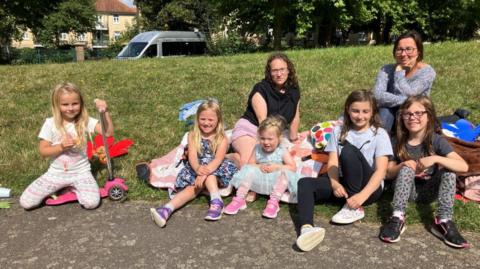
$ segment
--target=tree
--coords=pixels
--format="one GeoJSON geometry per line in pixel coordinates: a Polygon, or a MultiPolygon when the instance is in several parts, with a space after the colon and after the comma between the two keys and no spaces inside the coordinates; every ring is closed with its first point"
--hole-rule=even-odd
{"type": "Polygon", "coordinates": [[[0,1],[0,24],[0,45],[5,46],[9,45],[12,39],[19,39],[21,36],[21,31],[28,28],[32,29],[33,27],[41,24],[41,19],[47,14],[60,2],[59,0],[29,1],[12,0],[6,1],[0,1]]]}
{"type": "Polygon", "coordinates": [[[269,37],[268,31],[271,27],[273,29],[274,45],[274,49],[279,50],[281,47],[281,40],[284,32],[291,30],[294,31],[296,14],[295,5],[298,0],[246,0],[242,1],[230,0],[214,0],[221,15],[235,21],[238,27],[238,30],[245,34],[246,33],[267,33],[266,36],[269,37]]]}
{"type": "Polygon", "coordinates": [[[216,21],[215,14],[215,10],[211,2],[211,1],[206,0],[137,0],[136,4],[142,15],[140,19],[140,25],[145,30],[176,30],[191,31],[195,29],[208,33],[212,27],[212,23],[216,21]]]}
{"type": "Polygon", "coordinates": [[[32,29],[36,34],[38,41],[45,45],[53,45],[57,47],[60,46],[60,37],[61,33],[66,33],[73,32],[77,34],[80,34],[88,32],[92,32],[95,28],[95,24],[97,20],[95,11],[94,0],[65,0],[59,4],[57,8],[42,19],[41,25],[37,26],[32,29]]]}

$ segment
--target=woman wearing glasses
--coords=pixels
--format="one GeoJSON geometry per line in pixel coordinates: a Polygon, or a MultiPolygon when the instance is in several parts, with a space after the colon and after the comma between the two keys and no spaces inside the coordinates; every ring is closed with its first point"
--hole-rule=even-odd
{"type": "Polygon", "coordinates": [[[257,142],[257,129],[260,123],[269,116],[279,115],[285,119],[289,126],[289,132],[288,139],[293,142],[299,140],[298,129],[300,122],[299,102],[300,98],[300,93],[294,65],[285,54],[278,52],[272,54],[268,59],[265,68],[265,75],[264,79],[255,85],[249,95],[246,110],[242,116],[235,125],[232,135],[232,145],[234,149],[239,155],[240,166],[246,164],[250,157],[257,142]]]}
{"type": "Polygon", "coordinates": [[[436,75],[434,69],[429,65],[423,62],[423,46],[421,37],[419,33],[415,31],[408,31],[397,38],[394,44],[393,53],[396,63],[385,65],[381,68],[377,76],[374,88],[374,92],[379,108],[379,113],[385,129],[390,132],[395,122],[395,116],[399,108],[405,101],[410,96],[420,95],[429,96],[432,85],[436,75]]]}

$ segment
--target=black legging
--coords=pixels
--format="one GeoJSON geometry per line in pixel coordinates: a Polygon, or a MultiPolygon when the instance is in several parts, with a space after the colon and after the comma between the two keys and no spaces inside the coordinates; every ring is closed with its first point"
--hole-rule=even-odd
{"type": "MultiPolygon", "coordinates": [[[[344,146],[339,157],[339,162],[342,174],[340,182],[345,189],[349,197],[360,192],[368,183],[374,171],[358,148],[345,141],[344,146]]],[[[305,224],[309,224],[313,225],[313,212],[315,203],[320,201],[335,200],[342,200],[334,196],[330,180],[327,174],[323,174],[317,178],[303,178],[298,181],[298,206],[299,222],[300,226],[305,224]]],[[[379,199],[382,193],[382,187],[377,188],[362,205],[368,205],[379,199]]]]}

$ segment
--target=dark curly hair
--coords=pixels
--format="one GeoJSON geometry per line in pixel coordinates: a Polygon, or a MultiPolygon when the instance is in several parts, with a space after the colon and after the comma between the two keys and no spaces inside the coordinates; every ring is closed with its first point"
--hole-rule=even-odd
{"type": "Polygon", "coordinates": [[[268,82],[273,83],[273,81],[271,75],[271,62],[276,59],[280,59],[287,63],[287,67],[289,72],[288,75],[287,81],[284,83],[288,86],[293,87],[299,89],[299,87],[295,69],[294,65],[288,57],[287,55],[281,52],[273,52],[269,57],[266,64],[265,69],[265,80],[270,81],[268,82]]]}

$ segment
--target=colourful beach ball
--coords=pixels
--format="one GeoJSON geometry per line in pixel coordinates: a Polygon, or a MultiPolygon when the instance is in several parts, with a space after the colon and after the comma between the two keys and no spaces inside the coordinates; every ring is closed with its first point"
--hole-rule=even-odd
{"type": "Polygon", "coordinates": [[[326,146],[331,136],[332,136],[333,130],[335,126],[333,121],[327,121],[319,123],[318,123],[311,128],[310,132],[311,142],[314,147],[318,150],[323,150],[326,146]]]}

